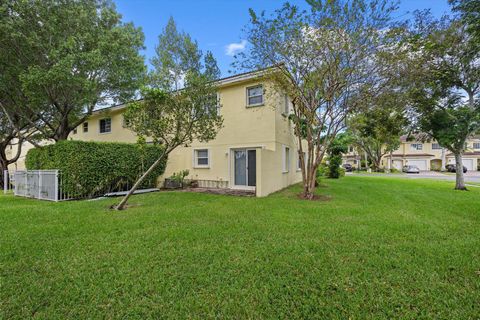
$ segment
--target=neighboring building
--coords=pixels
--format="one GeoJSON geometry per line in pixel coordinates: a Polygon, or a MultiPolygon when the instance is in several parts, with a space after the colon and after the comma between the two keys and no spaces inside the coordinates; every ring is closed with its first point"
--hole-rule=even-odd
{"type": "MultiPolygon", "coordinates": [[[[36,147],[32,144],[26,141],[25,140],[22,144],[22,146],[21,153],[18,160],[14,163],[9,165],[9,170],[25,170],[26,168],[25,164],[26,158],[26,156],[29,150],[34,148],[36,147]]],[[[17,154],[18,146],[18,140],[14,139],[11,144],[7,150],[7,157],[10,159],[17,154]]],[[[52,143],[53,142],[46,140],[44,140],[37,143],[40,145],[44,145],[52,143]]]]}
{"type": "MultiPolygon", "coordinates": [[[[434,170],[439,171],[443,168],[444,170],[446,164],[454,164],[455,160],[454,155],[448,150],[441,147],[437,142],[425,139],[425,135],[418,135],[407,139],[407,135],[400,138],[401,142],[400,147],[392,153],[392,167],[400,171],[404,165],[416,165],[420,170],[427,171],[434,170]]],[[[466,151],[463,157],[463,163],[469,171],[476,171],[480,170],[480,137],[475,136],[467,141],[466,151]]],[[[343,156],[344,163],[349,163],[356,167],[365,157],[363,153],[358,151],[354,148],[350,147],[349,152],[343,156]]],[[[390,163],[390,154],[386,154],[382,159],[382,167],[389,168],[390,163]]]]}
{"type": "MultiPolygon", "coordinates": [[[[188,169],[190,173],[188,178],[198,180],[200,186],[215,186],[227,188],[254,191],[257,196],[264,196],[293,184],[301,181],[301,172],[298,161],[298,151],[292,125],[288,119],[291,103],[284,94],[268,92],[267,84],[259,80],[258,73],[246,73],[218,80],[219,89],[220,113],[223,117],[223,125],[215,139],[207,143],[194,142],[191,147],[179,147],[170,154],[163,178],[171,176],[175,172],[188,169]]],[[[86,121],[70,134],[69,138],[88,141],[136,142],[136,135],[125,127],[123,113],[126,107],[122,105],[95,111],[86,121]]]]}

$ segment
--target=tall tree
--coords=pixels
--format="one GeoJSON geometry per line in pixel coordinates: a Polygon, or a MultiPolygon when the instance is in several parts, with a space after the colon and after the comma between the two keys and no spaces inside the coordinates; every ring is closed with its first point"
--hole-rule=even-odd
{"type": "Polygon", "coordinates": [[[264,12],[257,14],[250,9],[251,21],[246,30],[246,36],[250,46],[248,51],[237,56],[236,66],[245,69],[257,69],[267,66],[273,66],[274,71],[262,74],[279,90],[286,93],[292,99],[293,115],[289,118],[293,121],[299,152],[303,182],[303,195],[307,200],[314,197],[316,171],[322,160],[326,151],[338,133],[345,128],[345,118],[358,108],[359,98],[362,92],[374,92],[385,80],[377,77],[379,65],[373,63],[372,59],[383,47],[386,32],[380,31],[388,26],[390,14],[395,7],[390,1],[380,0],[317,0],[310,0],[311,10],[302,12],[298,7],[286,3],[269,18],[264,12]],[[306,148],[307,159],[304,159],[304,148],[306,148]]]}
{"type": "Polygon", "coordinates": [[[202,55],[196,42],[192,40],[188,34],[178,31],[172,18],[158,39],[160,43],[156,50],[158,55],[152,61],[155,67],[155,72],[152,76],[153,86],[144,89],[142,93],[143,100],[130,104],[125,116],[129,127],[138,135],[140,140],[144,140],[148,137],[165,148],[158,159],[138,180],[129,192],[115,208],[119,210],[123,210],[131,196],[146,177],[174,150],[180,146],[188,146],[194,141],[207,141],[214,139],[223,122],[222,118],[218,113],[218,105],[215,79],[218,75],[215,71],[216,61],[210,53],[206,57],[207,62],[204,68],[201,63],[202,55]]]}
{"type": "Polygon", "coordinates": [[[139,53],[143,46],[143,32],[129,23],[123,23],[112,2],[108,0],[19,0],[2,2],[0,6],[0,54],[12,57],[4,67],[17,70],[22,93],[29,102],[26,106],[29,115],[35,114],[37,121],[31,123],[45,138],[57,141],[66,139],[71,131],[85,120],[97,106],[125,101],[132,98],[144,77],[145,68],[144,59],[139,53]]]}
{"type": "Polygon", "coordinates": [[[154,86],[160,88],[178,90],[184,87],[186,74],[192,70],[202,70],[211,79],[218,79],[220,76],[220,72],[213,54],[208,50],[204,57],[202,52],[198,47],[197,41],[193,40],[189,34],[178,30],[173,17],[170,17],[169,21],[159,37],[159,42],[155,50],[157,55],[151,59],[154,70],[151,76],[154,86]],[[202,57],[204,58],[203,64],[202,57]]]}
{"type": "Polygon", "coordinates": [[[480,38],[480,0],[449,0],[449,2],[453,7],[453,11],[459,13],[461,18],[465,23],[467,25],[467,29],[470,34],[478,39],[480,38]]]}
{"type": "Polygon", "coordinates": [[[421,130],[426,132],[442,146],[447,148],[455,155],[456,169],[456,181],[455,190],[466,190],[464,179],[462,157],[465,150],[466,139],[480,130],[480,63],[480,47],[479,38],[472,36],[469,31],[469,25],[462,19],[451,20],[447,18],[437,21],[430,19],[423,13],[417,13],[417,22],[411,31],[410,44],[407,50],[413,50],[412,60],[408,69],[410,73],[409,81],[412,104],[416,113],[417,127],[421,130]]]}

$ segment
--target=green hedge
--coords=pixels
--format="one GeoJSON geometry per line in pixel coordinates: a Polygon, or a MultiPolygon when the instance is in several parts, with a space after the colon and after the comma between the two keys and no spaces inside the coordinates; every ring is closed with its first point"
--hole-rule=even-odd
{"type": "MultiPolygon", "coordinates": [[[[74,141],[70,140],[60,142],[40,148],[32,149],[28,152],[26,159],[26,166],[28,170],[38,170],[59,169],[62,175],[62,191],[76,198],[85,197],[90,197],[107,192],[125,189],[133,184],[142,173],[158,158],[162,151],[161,146],[132,144],[74,141]]],[[[142,187],[152,187],[156,185],[157,178],[164,173],[166,161],[163,161],[145,181],[142,187]]]]}

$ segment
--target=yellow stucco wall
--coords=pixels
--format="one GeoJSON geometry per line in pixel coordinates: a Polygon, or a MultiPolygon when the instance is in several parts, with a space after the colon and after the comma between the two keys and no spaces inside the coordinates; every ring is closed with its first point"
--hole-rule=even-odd
{"type": "MultiPolygon", "coordinates": [[[[291,124],[283,114],[283,96],[267,92],[274,89],[265,85],[264,105],[253,107],[247,107],[246,91],[248,87],[264,84],[256,80],[248,80],[224,85],[219,88],[220,112],[223,118],[223,126],[219,131],[215,139],[206,143],[195,141],[191,146],[178,148],[170,154],[165,172],[160,181],[176,172],[187,169],[191,172],[187,178],[201,180],[228,181],[231,188],[233,179],[233,150],[242,148],[257,149],[257,182],[256,191],[258,196],[264,196],[297,182],[301,181],[301,172],[297,170],[297,149],[291,124]],[[209,168],[199,168],[194,165],[194,149],[209,149],[209,168]],[[287,145],[290,149],[290,168],[287,173],[283,173],[283,149],[287,145]]],[[[83,126],[78,126],[76,134],[72,133],[69,138],[90,141],[107,141],[136,142],[136,135],[128,129],[123,127],[123,108],[113,108],[93,114],[88,121],[88,133],[83,133],[83,126]],[[112,129],[111,133],[100,134],[99,129],[100,118],[111,118],[112,129]]]]}
{"type": "MultiPolygon", "coordinates": [[[[285,96],[275,91],[272,86],[264,83],[257,78],[247,77],[241,77],[238,79],[228,80],[221,83],[218,91],[220,102],[220,113],[223,118],[223,126],[219,131],[215,139],[206,143],[195,141],[191,146],[178,148],[170,154],[165,172],[160,181],[176,172],[187,169],[191,172],[187,178],[201,180],[223,181],[228,183],[229,187],[233,187],[233,150],[246,148],[256,150],[256,160],[257,172],[256,192],[257,196],[264,196],[293,184],[301,181],[301,172],[297,168],[298,151],[296,138],[294,137],[292,125],[285,114],[285,96]],[[247,88],[261,84],[264,86],[264,105],[252,107],[247,106],[247,88]],[[197,168],[194,163],[194,149],[209,149],[209,168],[197,168]],[[285,146],[290,149],[289,157],[290,161],[288,171],[284,170],[285,146]]],[[[88,132],[84,132],[83,124],[70,134],[69,139],[89,141],[120,142],[136,143],[137,136],[130,130],[124,127],[123,113],[126,108],[122,106],[96,111],[88,120],[88,132]],[[111,118],[111,133],[100,133],[100,119],[111,118]]],[[[24,169],[24,157],[17,164],[18,169],[24,169]]],[[[33,146],[26,146],[25,151],[33,146]]]]}

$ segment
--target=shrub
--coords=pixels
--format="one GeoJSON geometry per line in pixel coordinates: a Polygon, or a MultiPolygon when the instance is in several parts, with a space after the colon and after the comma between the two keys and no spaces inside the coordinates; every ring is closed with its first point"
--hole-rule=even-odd
{"type": "Polygon", "coordinates": [[[173,175],[166,179],[165,178],[164,188],[171,189],[183,188],[185,184],[185,179],[189,174],[189,170],[182,170],[182,171],[174,173],[173,174],[173,175]]]}
{"type": "Polygon", "coordinates": [[[333,179],[337,179],[341,177],[341,170],[340,166],[342,162],[342,158],[341,155],[334,155],[329,158],[328,171],[327,177],[333,179]]]}
{"type": "MultiPolygon", "coordinates": [[[[320,183],[320,179],[324,177],[328,178],[332,178],[331,171],[331,161],[330,159],[328,165],[325,160],[318,166],[317,173],[316,172],[317,181],[318,185],[320,183]]],[[[337,174],[338,174],[337,178],[345,176],[345,169],[341,167],[338,165],[336,168],[337,174]]],[[[340,164],[341,162],[341,156],[340,158],[340,164]]]]}
{"type": "MultiPolygon", "coordinates": [[[[61,141],[41,148],[32,149],[27,153],[26,164],[28,170],[40,170],[57,169],[61,171],[62,177],[62,191],[76,198],[90,197],[107,192],[124,190],[133,184],[144,171],[158,158],[162,151],[162,147],[153,145],[139,144],[94,142],[74,141],[61,141]]],[[[156,180],[164,171],[166,162],[164,160],[146,180],[141,187],[149,187],[156,186],[156,180]]]]}

